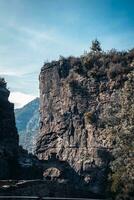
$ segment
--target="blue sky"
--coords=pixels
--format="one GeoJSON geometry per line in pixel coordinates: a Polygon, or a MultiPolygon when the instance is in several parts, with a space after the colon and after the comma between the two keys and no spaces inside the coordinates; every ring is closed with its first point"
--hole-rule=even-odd
{"type": "Polygon", "coordinates": [[[50,61],[59,58],[59,55],[67,56],[72,55],[78,56],[83,54],[84,50],[88,51],[92,40],[97,37],[101,41],[103,50],[114,48],[121,50],[124,49],[130,49],[134,47],[134,14],[133,10],[134,6],[134,0],[0,0],[0,75],[3,75],[6,79],[11,92],[11,101],[14,101],[18,107],[23,105],[38,95],[38,75],[45,60],[50,61]]]}

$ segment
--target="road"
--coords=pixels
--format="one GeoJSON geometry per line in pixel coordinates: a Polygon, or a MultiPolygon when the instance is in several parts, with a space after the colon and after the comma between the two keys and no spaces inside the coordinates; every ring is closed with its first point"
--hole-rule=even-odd
{"type": "Polygon", "coordinates": [[[54,197],[40,197],[32,196],[34,197],[30,196],[0,196],[0,199],[24,199],[29,200],[33,199],[42,200],[113,200],[109,198],[110,199],[98,199],[84,198],[68,198],[54,197]]]}

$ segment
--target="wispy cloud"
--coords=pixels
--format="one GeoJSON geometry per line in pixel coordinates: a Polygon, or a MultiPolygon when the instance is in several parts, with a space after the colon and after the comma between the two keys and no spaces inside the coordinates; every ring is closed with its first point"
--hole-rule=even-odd
{"type": "Polygon", "coordinates": [[[10,96],[9,97],[9,101],[15,104],[15,108],[21,108],[22,107],[29,102],[36,98],[36,96],[30,95],[20,92],[11,92],[10,96]]]}
{"type": "Polygon", "coordinates": [[[0,67],[0,76],[13,76],[20,77],[22,74],[18,71],[17,70],[15,71],[8,69],[3,68],[5,67],[0,67]]]}
{"type": "Polygon", "coordinates": [[[18,32],[19,32],[19,36],[18,39],[21,43],[22,42],[31,48],[32,52],[33,50],[35,51],[39,51],[39,52],[43,51],[44,53],[45,47],[52,43],[54,44],[59,43],[59,42],[55,36],[56,35],[54,31],[50,30],[43,30],[38,31],[35,29],[31,27],[27,27],[19,26],[21,27],[16,27],[18,32]]]}
{"type": "Polygon", "coordinates": [[[10,74],[0,75],[0,76],[4,77],[7,82],[7,86],[11,92],[20,92],[35,96],[38,96],[39,90],[38,92],[39,85],[38,78],[38,74],[36,71],[35,73],[16,75],[8,75],[10,74]]]}
{"type": "Polygon", "coordinates": [[[30,95],[37,96],[38,94],[38,76],[41,68],[45,60],[51,61],[59,58],[59,55],[67,56],[72,55],[77,56],[81,55],[84,51],[89,49],[91,40],[92,40],[96,37],[101,41],[103,50],[107,50],[111,48],[124,49],[130,48],[134,46],[133,10],[132,1],[124,3],[126,1],[114,1],[114,4],[104,1],[97,0],[95,1],[88,1],[78,0],[77,5],[75,1],[70,0],[66,1],[61,0],[53,1],[48,0],[42,1],[13,0],[11,1],[0,0],[0,75],[5,77],[11,92],[19,92],[30,95]]]}
{"type": "Polygon", "coordinates": [[[24,45],[25,43],[25,47],[26,51],[31,51],[31,53],[35,53],[36,51],[37,55],[47,57],[53,59],[51,58],[56,58],[56,57],[58,53],[58,56],[63,53],[64,54],[69,55],[69,52],[73,52],[76,56],[76,54],[79,55],[81,51],[82,53],[87,45],[85,44],[78,39],[80,38],[73,38],[64,34],[62,34],[62,32],[54,27],[49,28],[46,26],[45,25],[43,29],[39,29],[38,31],[37,27],[27,26],[19,25],[16,23],[14,23],[11,25],[8,26],[13,29],[16,33],[15,37],[16,41],[20,43],[20,45],[24,45]],[[58,52],[59,49],[59,54],[58,52]],[[72,41],[73,39],[73,43],[72,41]]]}

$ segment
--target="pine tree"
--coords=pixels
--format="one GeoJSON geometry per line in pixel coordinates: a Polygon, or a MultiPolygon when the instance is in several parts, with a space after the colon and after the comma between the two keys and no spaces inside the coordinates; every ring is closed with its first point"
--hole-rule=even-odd
{"type": "Polygon", "coordinates": [[[99,52],[102,51],[100,42],[96,39],[92,41],[92,43],[91,50],[95,52],[99,52]]]}

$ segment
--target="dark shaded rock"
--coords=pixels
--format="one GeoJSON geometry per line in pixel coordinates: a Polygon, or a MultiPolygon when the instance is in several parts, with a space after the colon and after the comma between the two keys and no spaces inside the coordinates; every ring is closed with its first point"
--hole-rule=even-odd
{"type": "MultiPolygon", "coordinates": [[[[40,164],[40,162],[37,158],[37,157],[30,154],[20,146],[19,145],[19,138],[16,127],[15,120],[14,109],[14,105],[8,101],[8,98],[10,93],[5,86],[1,88],[0,89],[0,180],[3,179],[36,179],[43,178],[43,174],[42,167],[40,164]]],[[[23,118],[22,122],[19,117],[18,115],[18,117],[22,129],[24,125],[25,127],[25,121],[23,118]],[[24,123],[22,123],[23,120],[24,123]]],[[[22,114],[24,118],[25,117],[24,111],[22,114]]],[[[37,108],[38,106],[38,100],[37,102],[37,108]]],[[[20,113],[17,114],[19,115],[20,113]]],[[[29,125],[30,127],[30,122],[29,125]]],[[[32,131],[32,126],[31,129],[32,131]]]]}
{"type": "Polygon", "coordinates": [[[4,179],[15,178],[17,175],[17,164],[18,146],[19,138],[17,132],[16,126],[15,124],[14,109],[14,105],[8,101],[9,93],[10,95],[9,89],[8,91],[6,87],[0,87],[0,179],[4,179]]]}
{"type": "MultiPolygon", "coordinates": [[[[70,198],[75,198],[83,196],[83,197],[87,197],[88,195],[81,190],[83,189],[79,189],[74,185],[70,182],[66,181],[60,181],[52,180],[54,181],[48,180],[29,180],[25,181],[19,181],[14,183],[14,182],[7,183],[3,182],[3,186],[1,182],[0,193],[0,195],[3,196],[6,194],[6,195],[11,196],[22,196],[23,193],[23,196],[30,196],[43,197],[47,197],[51,198],[52,197],[57,199],[57,197],[70,198]]],[[[98,199],[96,195],[95,197],[93,194],[90,194],[90,196],[98,199]]]]}
{"type": "Polygon", "coordinates": [[[19,180],[28,180],[39,179],[43,179],[43,168],[41,163],[38,159],[37,157],[30,153],[28,153],[28,151],[23,149],[22,147],[19,147],[18,154],[19,155],[18,158],[18,177],[15,177],[19,180]]]}

